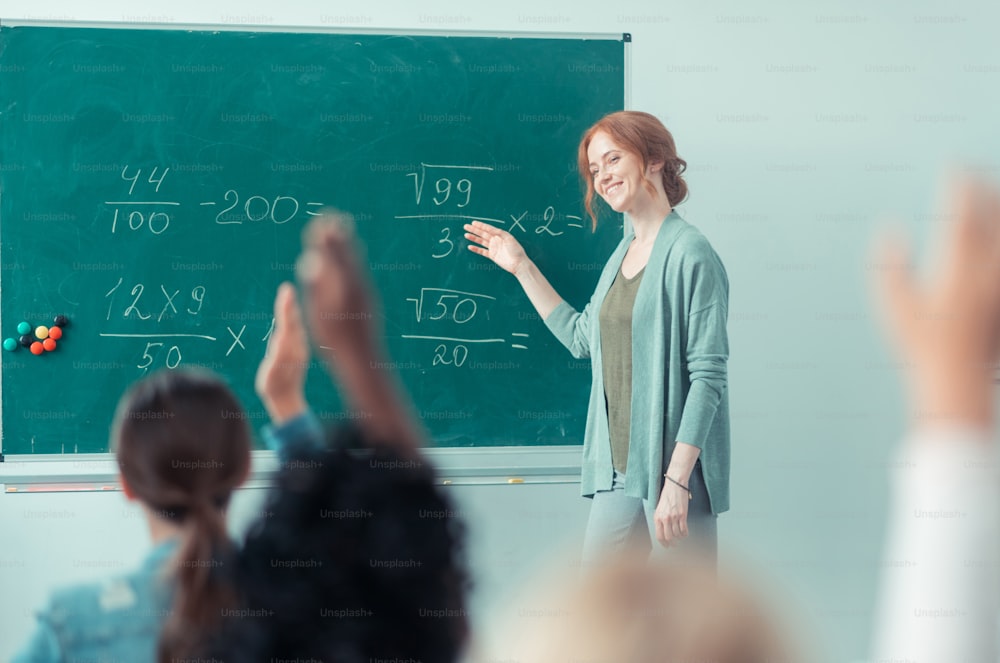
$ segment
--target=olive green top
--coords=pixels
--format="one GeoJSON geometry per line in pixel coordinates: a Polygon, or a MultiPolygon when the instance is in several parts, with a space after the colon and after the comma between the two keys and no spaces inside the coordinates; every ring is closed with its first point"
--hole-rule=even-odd
{"type": "Polygon", "coordinates": [[[605,396],[606,400],[613,468],[621,473],[626,473],[630,431],[632,364],[632,323],[634,302],[645,267],[629,280],[620,269],[600,309],[599,322],[603,341],[601,347],[603,366],[605,396]]]}

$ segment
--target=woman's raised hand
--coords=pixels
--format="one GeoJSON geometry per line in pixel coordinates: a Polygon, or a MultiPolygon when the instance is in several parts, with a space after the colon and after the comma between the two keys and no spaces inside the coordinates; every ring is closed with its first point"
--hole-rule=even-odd
{"type": "Polygon", "coordinates": [[[466,239],[473,243],[468,246],[470,251],[488,258],[503,269],[513,274],[528,260],[522,245],[509,232],[480,221],[475,221],[464,225],[466,239]]]}

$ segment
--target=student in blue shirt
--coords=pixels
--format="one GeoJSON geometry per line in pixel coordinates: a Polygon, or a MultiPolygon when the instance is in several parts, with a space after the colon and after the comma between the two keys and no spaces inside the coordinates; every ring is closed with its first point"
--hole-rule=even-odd
{"type": "Polygon", "coordinates": [[[116,412],[111,438],[121,474],[121,485],[126,498],[138,502],[145,515],[154,547],[141,566],[132,573],[56,591],[38,617],[38,627],[23,650],[14,659],[15,663],[103,660],[139,662],[177,658],[219,624],[221,611],[233,605],[234,593],[222,574],[210,561],[231,546],[225,526],[225,509],[232,493],[245,479],[250,467],[251,436],[240,403],[222,381],[207,372],[188,369],[158,373],[137,383],[123,396],[116,412]]]}

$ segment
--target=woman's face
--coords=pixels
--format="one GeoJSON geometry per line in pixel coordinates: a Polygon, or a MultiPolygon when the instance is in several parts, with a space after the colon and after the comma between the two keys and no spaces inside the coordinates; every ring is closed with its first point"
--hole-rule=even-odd
{"type": "Polygon", "coordinates": [[[587,150],[590,171],[595,191],[616,212],[633,213],[636,209],[651,201],[652,196],[644,184],[648,178],[652,184],[651,176],[659,170],[651,163],[644,174],[639,156],[616,143],[608,133],[599,130],[593,135],[587,150]]]}

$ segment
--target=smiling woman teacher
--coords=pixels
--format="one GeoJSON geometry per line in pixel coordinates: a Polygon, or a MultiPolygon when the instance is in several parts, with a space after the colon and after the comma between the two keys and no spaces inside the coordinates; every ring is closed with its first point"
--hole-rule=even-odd
{"type": "Polygon", "coordinates": [[[591,357],[593,377],[584,442],[581,483],[583,495],[593,498],[584,544],[583,561],[590,564],[604,554],[619,549],[647,528],[655,551],[681,543],[690,533],[690,540],[681,547],[712,563],[717,555],[716,515],[729,509],[730,442],[727,381],[728,341],[726,326],[728,310],[728,280],[724,266],[706,238],[672,209],[688,195],[681,175],[687,163],[678,157],[672,136],[657,118],[644,112],[623,111],[605,116],[585,133],[579,147],[579,169],[587,185],[586,207],[596,226],[593,199],[595,191],[614,211],[627,214],[632,226],[606,264],[590,301],[581,313],[575,310],[558,295],[512,234],[479,221],[465,226],[469,249],[514,274],[549,329],[577,357],[591,357]]]}

